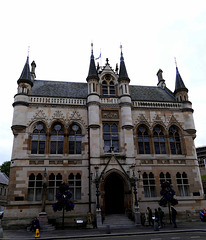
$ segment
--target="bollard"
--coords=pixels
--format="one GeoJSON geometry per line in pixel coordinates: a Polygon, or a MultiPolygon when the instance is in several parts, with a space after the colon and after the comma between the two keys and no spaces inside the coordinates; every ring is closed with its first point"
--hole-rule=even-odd
{"type": "Polygon", "coordinates": [[[158,222],[156,221],[154,221],[154,231],[159,231],[158,222]]]}
{"type": "Polygon", "coordinates": [[[110,226],[111,225],[107,225],[106,228],[106,233],[109,234],[111,233],[110,226]]]}
{"type": "Polygon", "coordinates": [[[40,237],[39,230],[40,229],[36,229],[35,235],[35,239],[36,238],[40,237]]]}

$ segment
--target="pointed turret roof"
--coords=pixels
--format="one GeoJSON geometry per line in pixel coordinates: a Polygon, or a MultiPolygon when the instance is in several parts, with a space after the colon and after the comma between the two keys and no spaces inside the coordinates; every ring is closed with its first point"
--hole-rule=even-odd
{"type": "Polygon", "coordinates": [[[29,64],[29,56],[27,56],[27,59],[23,69],[20,77],[17,82],[18,84],[23,83],[29,83],[32,87],[33,85],[33,83],[31,79],[31,76],[29,64]]]}
{"type": "Polygon", "coordinates": [[[88,74],[87,81],[90,79],[98,79],[98,75],[97,70],[95,64],[93,52],[93,44],[91,44],[91,52],[90,63],[89,70],[88,74]]]}
{"type": "Polygon", "coordinates": [[[176,67],[176,79],[175,88],[175,92],[177,92],[183,90],[188,92],[188,89],[186,88],[184,83],[178,70],[177,65],[176,67]]]}
{"type": "Polygon", "coordinates": [[[128,76],[125,64],[123,55],[122,51],[122,47],[121,45],[121,50],[120,65],[119,76],[119,80],[122,79],[124,79],[130,81],[129,77],[128,76]]]}

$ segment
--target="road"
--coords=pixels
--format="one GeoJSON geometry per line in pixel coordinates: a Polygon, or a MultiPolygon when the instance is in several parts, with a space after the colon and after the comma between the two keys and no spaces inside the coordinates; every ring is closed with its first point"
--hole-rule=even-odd
{"type": "MultiPolygon", "coordinates": [[[[81,239],[88,240],[92,240],[90,239],[97,240],[109,240],[133,240],[197,240],[205,240],[206,238],[206,232],[175,232],[173,233],[163,233],[159,234],[159,233],[152,234],[148,234],[140,235],[141,234],[135,235],[129,235],[113,236],[109,234],[106,236],[98,237],[78,238],[74,238],[77,240],[83,240],[81,239]]],[[[69,237],[68,240],[70,239],[69,237]]]]}

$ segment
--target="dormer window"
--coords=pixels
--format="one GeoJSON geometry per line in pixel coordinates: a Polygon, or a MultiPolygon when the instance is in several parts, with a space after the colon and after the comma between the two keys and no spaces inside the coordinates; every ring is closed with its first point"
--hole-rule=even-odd
{"type": "Polygon", "coordinates": [[[116,94],[115,88],[114,81],[113,77],[110,75],[108,74],[103,77],[102,86],[102,95],[105,96],[115,96],[116,94]]]}

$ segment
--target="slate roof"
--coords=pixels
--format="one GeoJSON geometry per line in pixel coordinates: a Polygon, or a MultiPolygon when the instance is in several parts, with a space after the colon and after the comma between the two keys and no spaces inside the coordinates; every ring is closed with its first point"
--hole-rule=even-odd
{"type": "Polygon", "coordinates": [[[162,89],[161,87],[151,86],[140,86],[130,85],[130,93],[132,100],[144,101],[148,101],[167,102],[176,102],[176,100],[174,96],[168,88],[162,89]]]}
{"type": "Polygon", "coordinates": [[[187,90],[187,88],[186,88],[184,83],[179,72],[177,66],[176,69],[176,76],[175,91],[177,91],[183,89],[187,90]]]}
{"type": "Polygon", "coordinates": [[[27,57],[27,59],[21,74],[19,79],[18,81],[19,83],[24,81],[32,83],[30,70],[29,63],[29,57],[27,57]]]}
{"type": "MultiPolygon", "coordinates": [[[[34,80],[34,84],[31,91],[31,95],[36,96],[54,97],[79,98],[87,98],[88,92],[88,85],[87,83],[75,82],[68,82],[52,81],[38,80],[34,80]]],[[[168,102],[176,102],[176,100],[174,96],[170,90],[166,88],[167,89],[163,89],[159,87],[153,86],[148,86],[130,85],[129,87],[132,100],[145,101],[154,101],[161,102],[159,101],[168,102]]]]}
{"type": "Polygon", "coordinates": [[[9,181],[9,179],[7,175],[5,173],[1,172],[0,173],[0,183],[6,185],[8,185],[9,181]]]}
{"type": "Polygon", "coordinates": [[[31,91],[31,95],[39,96],[54,97],[62,97],[81,98],[87,98],[88,92],[88,85],[85,81],[85,83],[75,82],[68,82],[52,81],[38,80],[34,80],[34,84],[31,91]]]}

